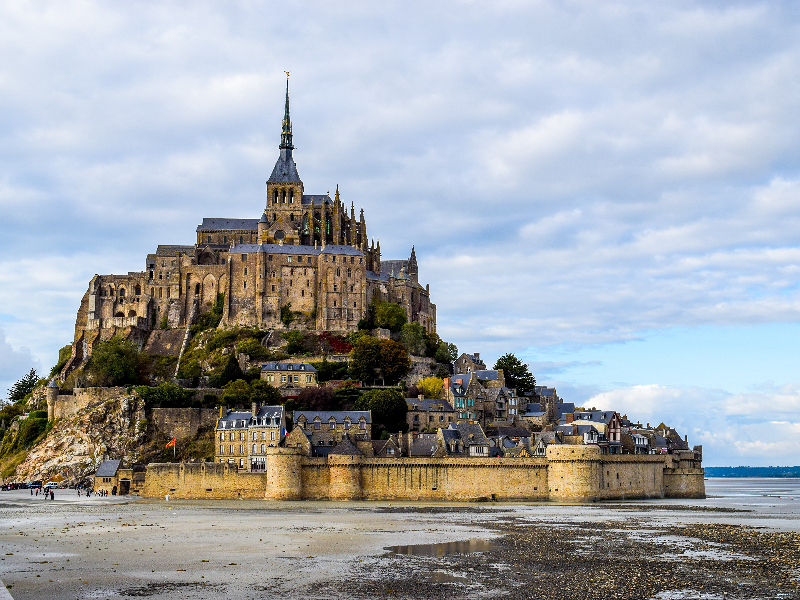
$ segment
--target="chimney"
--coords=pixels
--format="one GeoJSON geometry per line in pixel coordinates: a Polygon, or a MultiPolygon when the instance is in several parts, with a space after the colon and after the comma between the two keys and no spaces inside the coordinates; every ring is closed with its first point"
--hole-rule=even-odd
{"type": "Polygon", "coordinates": [[[685,441],[688,445],[688,435],[689,434],[685,435],[685,441]]]}
{"type": "Polygon", "coordinates": [[[463,379],[460,378],[455,380],[457,384],[462,385],[463,385],[463,379]]]}
{"type": "Polygon", "coordinates": [[[480,359],[480,354],[477,352],[475,352],[474,355],[475,359],[480,359]]]}
{"type": "Polygon", "coordinates": [[[565,415],[566,419],[566,423],[568,424],[573,422],[574,418],[574,414],[572,413],[568,413],[565,415]]]}
{"type": "Polygon", "coordinates": [[[220,405],[219,410],[220,408],[219,417],[219,418],[223,418],[227,413],[227,407],[224,405],[220,405]]]}
{"type": "Polygon", "coordinates": [[[422,401],[425,399],[424,394],[419,394],[418,397],[419,400],[422,401]]]}
{"type": "Polygon", "coordinates": [[[572,429],[572,435],[575,436],[579,435],[578,428],[577,424],[573,424],[572,429]]]}
{"type": "Polygon", "coordinates": [[[257,415],[257,404],[256,402],[252,402],[251,409],[253,418],[254,417],[257,415]]]}
{"type": "Polygon", "coordinates": [[[443,385],[444,389],[449,389],[450,387],[450,379],[451,378],[447,377],[443,379],[443,385]]]}

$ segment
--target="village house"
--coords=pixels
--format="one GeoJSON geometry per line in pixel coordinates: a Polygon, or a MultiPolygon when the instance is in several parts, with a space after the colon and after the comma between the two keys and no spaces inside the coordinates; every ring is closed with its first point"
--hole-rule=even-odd
{"type": "Polygon", "coordinates": [[[486,366],[483,360],[480,359],[480,354],[476,352],[473,354],[462,353],[460,357],[454,362],[454,373],[463,373],[468,374],[474,371],[481,371],[486,370],[486,366]]]}
{"type": "Polygon", "coordinates": [[[252,405],[251,411],[237,411],[220,409],[220,414],[215,431],[215,462],[224,462],[237,465],[238,468],[257,472],[264,471],[266,463],[266,448],[279,446],[285,435],[285,418],[283,406],[252,405]]]}
{"type": "Polygon", "coordinates": [[[294,428],[303,430],[310,441],[315,453],[327,455],[333,447],[346,438],[355,441],[370,441],[372,437],[372,428],[371,411],[311,411],[298,409],[294,411],[294,428]]]}
{"type": "Polygon", "coordinates": [[[457,456],[487,458],[490,456],[490,445],[479,423],[452,423],[446,428],[439,429],[437,436],[438,448],[447,456],[457,456]]]}
{"type": "Polygon", "coordinates": [[[416,398],[405,398],[408,408],[406,416],[410,431],[435,430],[441,427],[445,427],[456,420],[456,412],[450,404],[446,400],[432,399],[427,399],[422,395],[416,398]]]}
{"type": "Polygon", "coordinates": [[[317,375],[317,371],[311,364],[307,363],[269,362],[261,365],[261,379],[265,381],[283,392],[293,390],[298,392],[305,388],[318,386],[317,375]]]}

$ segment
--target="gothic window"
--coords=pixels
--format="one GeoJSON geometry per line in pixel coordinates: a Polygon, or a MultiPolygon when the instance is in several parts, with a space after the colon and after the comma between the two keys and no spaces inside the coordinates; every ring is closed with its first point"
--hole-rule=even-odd
{"type": "MultiPolygon", "coordinates": [[[[288,195],[289,193],[289,202],[291,205],[294,201],[294,190],[292,189],[290,189],[288,195]]],[[[293,218],[292,219],[293,221],[293,218]]]]}
{"type": "Polygon", "coordinates": [[[163,288],[159,288],[159,298],[163,298],[163,288]]]}
{"type": "Polygon", "coordinates": [[[256,453],[257,451],[257,444],[253,443],[255,444],[252,444],[252,453],[256,453]]]}
{"type": "Polygon", "coordinates": [[[276,189],[273,193],[273,204],[277,204],[278,202],[278,192],[276,189]]]}
{"type": "Polygon", "coordinates": [[[135,295],[137,295],[137,296],[141,294],[141,288],[138,284],[135,288],[135,295]]]}

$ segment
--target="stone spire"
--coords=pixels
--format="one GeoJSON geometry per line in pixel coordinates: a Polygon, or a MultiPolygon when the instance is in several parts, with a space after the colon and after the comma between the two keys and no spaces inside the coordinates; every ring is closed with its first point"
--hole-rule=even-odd
{"type": "Polygon", "coordinates": [[[289,73],[287,72],[285,107],[285,113],[282,124],[281,142],[279,148],[292,150],[294,147],[292,143],[292,132],[290,116],[288,83],[289,79],[289,73]]]}
{"type": "Polygon", "coordinates": [[[296,166],[292,156],[292,151],[294,148],[292,141],[292,131],[289,108],[288,77],[287,71],[286,97],[285,104],[285,114],[282,123],[281,143],[279,147],[280,151],[280,155],[268,180],[267,183],[302,183],[299,177],[296,166]]]}

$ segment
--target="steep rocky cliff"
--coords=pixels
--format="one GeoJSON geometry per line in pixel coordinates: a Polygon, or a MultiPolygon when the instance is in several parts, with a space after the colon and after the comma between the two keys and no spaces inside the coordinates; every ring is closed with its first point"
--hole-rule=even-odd
{"type": "Polygon", "coordinates": [[[69,481],[79,481],[94,474],[95,470],[105,457],[122,459],[127,465],[138,462],[147,440],[144,416],[144,402],[135,395],[124,395],[90,404],[73,418],[58,420],[45,439],[31,449],[26,458],[16,469],[16,480],[23,481],[35,478],[45,480],[58,476],[69,481]]]}

